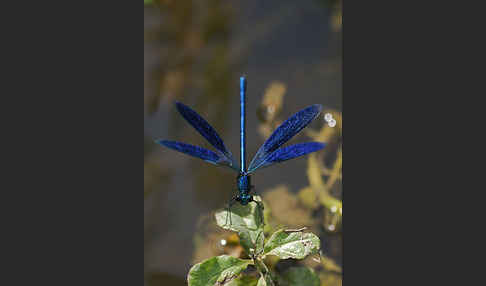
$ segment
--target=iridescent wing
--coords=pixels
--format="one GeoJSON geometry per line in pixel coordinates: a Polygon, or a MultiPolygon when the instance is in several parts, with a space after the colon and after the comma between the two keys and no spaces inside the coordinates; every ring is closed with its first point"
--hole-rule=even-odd
{"type": "Polygon", "coordinates": [[[179,102],[176,102],[176,107],[178,111],[189,124],[194,128],[217,150],[216,153],[201,147],[191,145],[184,143],[172,141],[166,141],[164,140],[158,141],[158,143],[177,151],[199,158],[214,164],[228,166],[234,170],[239,171],[231,152],[225,146],[223,141],[213,127],[203,118],[193,110],[187,106],[179,102]]]}
{"type": "Polygon", "coordinates": [[[320,150],[324,148],[326,144],[317,142],[309,142],[307,143],[301,143],[278,149],[272,153],[262,162],[258,166],[249,169],[248,173],[254,172],[255,170],[273,165],[273,164],[278,163],[292,159],[301,156],[320,150]]]}
{"type": "Polygon", "coordinates": [[[182,153],[198,158],[210,163],[217,165],[227,166],[232,168],[227,162],[226,158],[223,158],[214,152],[210,150],[197,146],[175,141],[161,140],[157,140],[156,142],[161,145],[182,153]]]}
{"type": "MultiPolygon", "coordinates": [[[[316,104],[305,108],[293,115],[278,127],[260,148],[251,162],[248,169],[248,173],[252,172],[264,165],[276,150],[298,133],[304,128],[313,120],[318,116],[322,109],[322,105],[316,104]]],[[[282,148],[282,152],[285,150],[285,153],[277,153],[274,159],[278,159],[278,154],[279,154],[285,158],[293,154],[297,154],[293,152],[299,149],[302,153],[305,146],[298,145],[292,149],[287,149],[293,146],[282,148]],[[285,156],[284,154],[290,154],[285,156]]],[[[298,156],[293,156],[281,161],[289,160],[298,156]]],[[[309,145],[315,147],[315,145],[309,145]]],[[[308,152],[304,154],[311,153],[308,152]]]]}

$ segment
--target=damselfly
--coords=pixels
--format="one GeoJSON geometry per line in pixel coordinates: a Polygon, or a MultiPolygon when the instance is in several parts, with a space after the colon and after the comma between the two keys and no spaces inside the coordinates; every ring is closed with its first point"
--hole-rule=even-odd
{"type": "Polygon", "coordinates": [[[226,147],[223,141],[211,125],[196,112],[182,103],[176,102],[176,107],[179,112],[185,119],[191,125],[216,149],[216,152],[197,146],[175,141],[161,140],[155,142],[172,149],[203,160],[213,164],[228,167],[238,173],[237,182],[238,194],[231,199],[230,204],[238,202],[242,205],[246,205],[250,202],[254,201],[253,197],[250,193],[253,188],[251,184],[250,175],[259,169],[317,151],[325,147],[325,143],[314,142],[301,143],[279,148],[285,143],[298,133],[317,117],[322,109],[322,105],[316,104],[306,107],[289,118],[278,127],[264,143],[259,149],[247,168],[246,163],[246,78],[241,76],[240,81],[240,165],[238,167],[231,153],[226,147]]]}

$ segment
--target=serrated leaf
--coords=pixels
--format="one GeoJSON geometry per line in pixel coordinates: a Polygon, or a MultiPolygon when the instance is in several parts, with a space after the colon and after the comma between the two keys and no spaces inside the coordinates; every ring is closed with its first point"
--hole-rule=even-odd
{"type": "Polygon", "coordinates": [[[282,279],[286,285],[291,286],[320,286],[320,279],[311,268],[305,267],[291,267],[282,275],[282,279]]]}
{"type": "Polygon", "coordinates": [[[249,255],[252,251],[258,253],[262,251],[264,238],[263,229],[264,224],[261,198],[258,196],[253,196],[257,203],[251,203],[245,206],[237,204],[231,207],[229,213],[226,209],[216,213],[215,217],[217,225],[225,229],[237,232],[240,238],[240,242],[249,255]]]}
{"type": "Polygon", "coordinates": [[[193,286],[202,286],[213,285],[217,283],[224,284],[235,278],[252,263],[251,260],[245,260],[226,255],[215,257],[213,257],[195,265],[191,268],[187,277],[188,285],[193,286]]]}
{"type": "Polygon", "coordinates": [[[312,233],[305,233],[301,231],[288,231],[281,229],[272,234],[272,235],[268,240],[264,247],[263,258],[267,255],[274,255],[278,256],[282,259],[294,258],[295,259],[302,259],[310,254],[318,252],[320,245],[320,241],[318,237],[312,233]]]}

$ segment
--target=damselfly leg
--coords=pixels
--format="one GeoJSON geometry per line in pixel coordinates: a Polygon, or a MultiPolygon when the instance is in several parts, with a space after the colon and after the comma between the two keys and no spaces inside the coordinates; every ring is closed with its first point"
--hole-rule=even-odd
{"type": "MultiPolygon", "coordinates": [[[[262,201],[260,201],[254,200],[254,197],[252,197],[251,200],[252,201],[256,203],[260,210],[261,217],[263,226],[265,225],[263,210],[264,212],[264,206],[262,201]]],[[[250,193],[254,192],[253,193],[253,194],[258,195],[261,199],[261,197],[256,191],[254,186],[252,185],[250,189],[250,193]]]]}
{"type": "Polygon", "coordinates": [[[227,214],[225,222],[225,225],[228,225],[228,218],[229,216],[230,225],[229,223],[230,227],[232,224],[231,217],[231,213],[230,209],[232,205],[237,202],[238,196],[236,195],[229,200],[227,210],[227,214]]]}

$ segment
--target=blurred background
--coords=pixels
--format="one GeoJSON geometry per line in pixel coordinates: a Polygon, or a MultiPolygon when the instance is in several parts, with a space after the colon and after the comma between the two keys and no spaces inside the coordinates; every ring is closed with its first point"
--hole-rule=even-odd
{"type": "Polygon", "coordinates": [[[186,285],[186,275],[192,265],[212,256],[227,253],[238,256],[237,248],[228,249],[218,244],[221,238],[231,235],[213,227],[212,212],[225,206],[236,191],[235,173],[156,145],[153,141],[160,138],[181,141],[213,149],[176,111],[174,101],[181,101],[198,112],[218,131],[235,158],[239,159],[239,77],[244,74],[247,78],[247,162],[279,123],[306,106],[317,103],[324,105],[325,112],[290,142],[323,141],[330,143],[324,151],[260,170],[252,176],[252,182],[270,210],[273,226],[301,227],[306,226],[320,237],[322,245],[320,263],[315,259],[302,262],[318,272],[322,285],[342,285],[342,46],[342,0],[259,0],[236,1],[220,0],[144,0],[144,259],[145,285],[186,285]],[[333,129],[327,125],[323,115],[329,111],[338,122],[333,129]]]}

